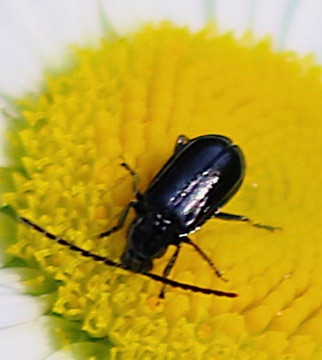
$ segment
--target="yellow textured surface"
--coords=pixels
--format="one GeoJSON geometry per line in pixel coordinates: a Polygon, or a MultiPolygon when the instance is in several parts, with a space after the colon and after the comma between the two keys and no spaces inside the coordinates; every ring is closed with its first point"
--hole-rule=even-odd
{"type": "MultiPolygon", "coordinates": [[[[249,37],[237,42],[229,35],[219,36],[208,30],[193,35],[186,30],[164,25],[157,29],[147,28],[129,37],[105,40],[99,49],[76,49],[74,66],[63,74],[47,79],[46,88],[40,95],[20,101],[22,125],[20,130],[11,134],[11,144],[20,152],[22,164],[28,176],[13,174],[16,191],[4,195],[4,200],[14,206],[17,211],[48,230],[82,247],[117,260],[125,245],[125,229],[105,240],[95,236],[112,226],[123,206],[132,199],[130,175],[118,165],[124,159],[141,175],[140,189],[144,190],[153,176],[172,153],[177,136],[183,133],[190,138],[207,133],[222,134],[233,139],[244,151],[247,163],[246,177],[242,188],[223,211],[244,214],[260,222],[280,226],[282,230],[273,233],[247,225],[216,220],[210,221],[198,232],[191,236],[212,258],[229,282],[225,283],[216,277],[192,249],[184,248],[171,276],[176,280],[239,293],[237,299],[201,295],[170,288],[164,301],[156,300],[161,285],[138,275],[107,267],[85,259],[23,226],[18,225],[18,242],[10,247],[10,253],[23,258],[32,266],[38,266],[61,282],[53,311],[65,317],[82,322],[84,330],[94,337],[109,337],[114,344],[112,359],[322,359],[322,244],[320,232],[321,215],[322,93],[320,69],[312,65],[308,59],[298,59],[291,53],[273,53],[267,42],[254,43],[249,37]]],[[[154,271],[160,274],[173,249],[169,249],[165,257],[155,262],[154,271]]]]}

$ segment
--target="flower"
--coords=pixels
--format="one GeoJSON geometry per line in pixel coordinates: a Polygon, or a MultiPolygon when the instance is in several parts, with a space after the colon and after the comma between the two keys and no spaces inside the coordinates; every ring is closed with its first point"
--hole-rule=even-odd
{"type": "MultiPolygon", "coordinates": [[[[14,222],[1,227],[11,258],[5,258],[2,273],[4,308],[13,309],[13,301],[23,305],[23,315],[5,313],[3,324],[7,328],[0,340],[4,358],[44,358],[57,349],[56,357],[75,353],[80,357],[139,359],[144,358],[282,358],[304,354],[308,358],[319,358],[321,351],[321,282],[319,278],[321,249],[317,225],[319,217],[319,175],[312,176],[319,163],[321,111],[319,100],[321,96],[320,69],[310,58],[300,58],[290,52],[273,53],[268,40],[258,42],[248,33],[237,40],[230,34],[220,34],[212,27],[190,31],[167,23],[151,25],[129,32],[116,31],[94,47],[74,47],[65,68],[57,73],[48,72],[41,90],[11,102],[15,107],[11,120],[10,143],[15,169],[3,169],[6,190],[1,200],[45,229],[95,253],[117,260],[125,245],[125,230],[99,241],[95,236],[111,226],[124,206],[132,198],[130,177],[119,164],[122,158],[140,174],[140,188],[144,190],[152,177],[171,154],[177,135],[183,132],[190,137],[215,132],[232,137],[245,152],[248,167],[244,186],[224,210],[248,214],[253,219],[282,227],[281,231],[271,233],[246,225],[209,221],[193,238],[213,259],[229,280],[226,284],[216,277],[191,248],[183,250],[171,276],[179,281],[238,292],[238,299],[211,297],[169,288],[162,303],[157,297],[161,285],[134,274],[105,266],[86,259],[19,224],[16,237],[14,222]],[[8,338],[31,344],[30,333],[37,343],[37,350],[13,347],[8,338]]],[[[154,272],[161,273],[172,252],[170,248],[166,255],[155,262],[154,272]]],[[[275,46],[285,45],[288,38],[284,29],[275,46]]],[[[295,20],[299,13],[291,7],[288,12],[295,20]]],[[[214,12],[220,23],[223,10],[214,12]]]]}

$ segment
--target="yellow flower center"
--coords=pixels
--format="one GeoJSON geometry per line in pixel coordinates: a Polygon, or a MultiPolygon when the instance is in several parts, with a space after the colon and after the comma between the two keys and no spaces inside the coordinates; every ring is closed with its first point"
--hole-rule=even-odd
{"type": "MultiPolygon", "coordinates": [[[[118,261],[126,242],[126,229],[100,240],[96,236],[114,225],[123,207],[133,198],[131,177],[119,164],[125,160],[140,176],[139,186],[142,192],[172,153],[177,135],[184,134],[190,138],[206,134],[221,134],[232,138],[243,150],[247,163],[245,180],[241,189],[223,210],[244,215],[262,223],[279,226],[283,229],[274,233],[245,224],[211,220],[190,237],[207,253],[229,281],[221,281],[196,252],[185,245],[170,277],[178,281],[238,293],[235,299],[203,295],[168,287],[165,300],[158,300],[161,285],[136,274],[105,266],[83,257],[22,225],[18,225],[18,242],[10,247],[10,253],[41,269],[60,283],[53,311],[69,319],[81,321],[83,330],[93,337],[108,337],[113,344],[112,357],[128,359],[154,358],[221,359],[275,359],[300,356],[319,359],[322,354],[322,283],[320,273],[322,258],[319,224],[321,220],[320,161],[322,150],[322,87],[320,82],[321,70],[306,59],[299,60],[291,53],[273,53],[267,41],[256,43],[248,36],[236,43],[231,35],[219,35],[208,29],[195,33],[164,24],[157,28],[147,27],[131,36],[104,40],[98,49],[75,49],[73,64],[60,75],[49,76],[41,94],[27,97],[19,102],[21,118],[17,129],[11,133],[11,145],[22,153],[16,160],[22,171],[12,174],[15,189],[2,197],[19,213],[51,232],[85,249],[118,261]]],[[[155,261],[153,272],[161,274],[174,249],[170,247],[164,257],[155,261]]]]}

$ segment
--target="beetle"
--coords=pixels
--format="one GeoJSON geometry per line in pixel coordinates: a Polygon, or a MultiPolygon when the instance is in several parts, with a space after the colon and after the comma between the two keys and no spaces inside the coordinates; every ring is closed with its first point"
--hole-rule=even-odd
{"type": "Polygon", "coordinates": [[[210,266],[218,277],[222,277],[222,273],[216,268],[213,262],[200,247],[191,240],[188,235],[199,229],[206,221],[212,218],[249,222],[255,226],[269,230],[276,230],[274,227],[253,222],[246,216],[225,213],[220,211],[221,207],[229,201],[241,186],[245,172],[245,161],[241,149],[228,138],[221,135],[205,135],[190,139],[181,134],[177,139],[173,154],[153,179],[143,193],[138,190],[139,176],[125,161],[121,165],[133,176],[133,185],[134,199],[128,203],[122,212],[116,225],[99,235],[100,238],[111,235],[124,227],[125,221],[131,209],[135,210],[136,216],[127,231],[127,242],[121,258],[121,263],[117,263],[101,256],[94,254],[48,232],[24,217],[19,217],[21,221],[30,226],[50,239],[97,261],[101,261],[107,265],[118,267],[149,277],[164,284],[159,297],[164,298],[166,285],[172,286],[203,293],[231,297],[237,294],[185,284],[167,279],[178,257],[182,244],[187,244],[193,247],[196,251],[210,266]],[[162,257],[170,245],[174,245],[176,248],[161,276],[150,273],[155,259],[162,257]]]}
{"type": "MultiPolygon", "coordinates": [[[[241,149],[228,138],[220,135],[205,135],[189,140],[185,135],[180,135],[176,142],[174,153],[153,179],[144,193],[139,192],[137,188],[138,176],[126,163],[120,164],[131,173],[134,179],[133,187],[135,199],[128,204],[124,210],[117,225],[99,236],[108,236],[122,228],[130,208],[134,209],[137,215],[127,231],[127,244],[121,257],[121,262],[134,272],[145,273],[152,269],[154,259],[162,257],[169,246],[174,245],[176,249],[163,273],[164,278],[168,276],[178,257],[182,243],[190,245],[202,256],[214,270],[218,277],[222,276],[221,272],[216,268],[213,262],[187,235],[197,230],[210,218],[252,222],[247,216],[230,214],[221,212],[220,208],[230,200],[240,187],[244,178],[245,170],[245,161],[241,149]]],[[[275,230],[271,226],[253,223],[253,225],[271,230],[275,230]]],[[[164,286],[159,297],[164,297],[164,286]]]]}

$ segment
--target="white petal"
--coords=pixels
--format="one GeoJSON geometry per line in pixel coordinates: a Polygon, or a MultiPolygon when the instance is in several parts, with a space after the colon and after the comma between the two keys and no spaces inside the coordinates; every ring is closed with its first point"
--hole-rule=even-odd
{"type": "Polygon", "coordinates": [[[67,46],[72,43],[92,43],[109,27],[108,22],[119,32],[130,31],[147,21],[160,21],[166,19],[171,20],[180,25],[187,25],[194,29],[202,27],[208,18],[214,18],[222,30],[234,29],[237,34],[241,34],[251,28],[259,37],[270,33],[275,37],[277,46],[286,46],[290,48],[298,48],[302,51],[315,50],[322,51],[319,40],[322,26],[319,20],[322,4],[319,0],[292,1],[288,0],[207,0],[203,1],[189,0],[166,0],[162,1],[136,0],[133,7],[133,1],[127,0],[103,0],[96,2],[90,2],[86,0],[70,0],[66,2],[58,2],[54,0],[48,0],[41,2],[32,2],[28,0],[12,0],[8,2],[0,2],[0,67],[2,76],[0,86],[0,94],[16,96],[28,91],[38,89],[44,68],[60,69],[63,59],[62,53],[67,46]]]}
{"type": "Polygon", "coordinates": [[[62,65],[62,50],[71,43],[85,43],[85,39],[96,38],[101,33],[98,9],[95,4],[90,6],[88,1],[72,0],[58,3],[54,0],[47,0],[43,2],[33,2],[26,0],[13,0],[0,3],[0,67],[2,75],[0,87],[0,93],[4,92],[10,95],[16,96],[28,90],[37,90],[44,67],[53,66],[57,69],[62,65]]]}
{"type": "Polygon", "coordinates": [[[42,360],[54,352],[54,349],[51,331],[51,319],[48,317],[44,317],[32,322],[0,330],[0,359],[13,360],[42,360]]]}
{"type": "Polygon", "coordinates": [[[217,1],[209,2],[214,4],[213,8],[208,11],[214,11],[213,18],[218,25],[221,31],[228,31],[233,30],[238,35],[242,35],[246,31],[250,30],[254,10],[254,1],[250,0],[221,0],[217,1]]]}
{"type": "Polygon", "coordinates": [[[291,49],[303,54],[310,52],[316,53],[319,60],[322,60],[322,46],[321,42],[322,28],[321,13],[322,15],[322,2],[318,0],[230,0],[207,0],[208,8],[212,15],[213,19],[217,22],[221,31],[226,31],[233,30],[237,35],[241,35],[246,31],[251,30],[259,38],[267,35],[271,35],[276,49],[291,49]]]}
{"type": "MultiPolygon", "coordinates": [[[[11,269],[0,269],[0,276],[0,329],[19,324],[31,321],[38,318],[47,311],[48,311],[51,305],[51,295],[34,296],[23,294],[27,289],[22,285],[23,273],[23,269],[21,269],[20,273],[11,269]]],[[[37,275],[36,269],[33,273],[37,275]]],[[[28,274],[29,268],[26,273],[28,274]]]]}
{"type": "Polygon", "coordinates": [[[35,297],[27,295],[16,295],[6,293],[8,294],[1,294],[0,299],[0,329],[15,325],[20,324],[31,321],[38,318],[48,310],[50,303],[46,296],[41,296],[35,297]]]}
{"type": "Polygon", "coordinates": [[[322,30],[322,23],[321,19],[322,11],[322,2],[319,0],[305,0],[298,2],[298,3],[294,10],[294,16],[290,24],[290,28],[286,35],[285,46],[288,48],[296,49],[303,54],[314,51],[318,55],[318,59],[322,61],[322,44],[321,40],[322,30]]]}
{"type": "Polygon", "coordinates": [[[53,292],[56,288],[55,280],[50,280],[45,278],[43,273],[40,270],[21,267],[9,268],[0,269],[0,286],[2,290],[2,293],[6,292],[12,294],[23,294],[30,293],[38,295],[38,294],[49,293],[53,292]],[[22,284],[26,282],[30,285],[27,287],[22,284]]]}
{"type": "Polygon", "coordinates": [[[273,35],[274,43],[278,49],[282,49],[285,44],[285,35],[287,32],[291,21],[294,14],[294,1],[284,0],[272,0],[268,1],[257,1],[255,5],[253,21],[252,22],[252,30],[257,37],[261,38],[267,35],[273,35]]]}
{"type": "Polygon", "coordinates": [[[0,272],[0,295],[3,294],[17,294],[22,293],[25,291],[25,287],[22,285],[21,280],[21,276],[19,276],[19,274],[15,272],[11,269],[1,269],[0,272]]]}
{"type": "Polygon", "coordinates": [[[136,0],[135,2],[127,0],[110,0],[101,2],[105,11],[117,32],[122,34],[137,28],[139,24],[144,24],[147,22],[159,22],[163,20],[170,20],[176,24],[189,26],[193,29],[199,29],[205,24],[206,16],[204,2],[192,0],[164,0],[160,1],[142,0],[136,0]]]}

